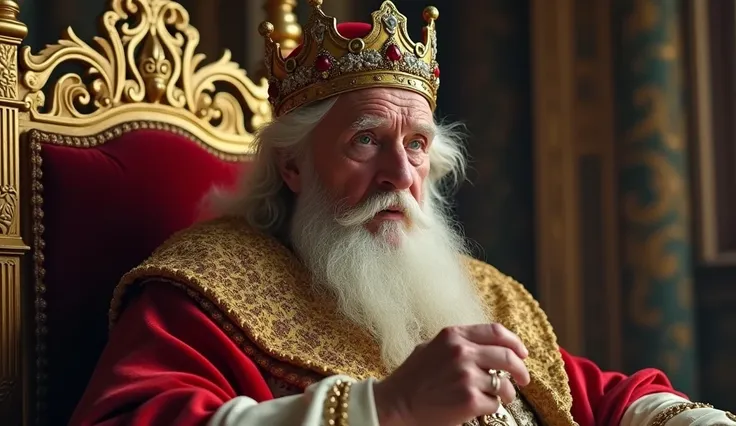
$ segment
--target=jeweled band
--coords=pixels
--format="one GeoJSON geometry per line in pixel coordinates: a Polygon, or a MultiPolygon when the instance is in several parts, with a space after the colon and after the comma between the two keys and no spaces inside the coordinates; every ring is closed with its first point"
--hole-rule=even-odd
{"type": "Polygon", "coordinates": [[[348,415],[350,391],[352,386],[352,382],[337,380],[328,393],[324,405],[324,416],[325,424],[329,426],[349,426],[349,419],[348,415]]]}
{"type": "Polygon", "coordinates": [[[696,402],[687,402],[674,405],[669,407],[657,415],[652,421],[651,426],[663,426],[669,421],[676,416],[686,411],[694,409],[705,408],[713,408],[713,406],[709,404],[696,402]]]}
{"type": "Polygon", "coordinates": [[[372,13],[372,23],[366,36],[348,38],[339,32],[336,18],[325,15],[321,8],[322,0],[311,0],[312,13],[304,29],[304,42],[288,57],[284,59],[279,44],[270,39],[274,27],[266,21],[260,26],[259,31],[266,41],[265,60],[269,83],[269,99],[274,108],[275,115],[279,116],[303,105],[349,91],[371,87],[397,87],[418,93],[425,97],[434,111],[439,85],[439,67],[437,63],[437,45],[434,21],[440,16],[436,7],[426,7],[423,15],[427,24],[423,30],[423,42],[413,42],[407,33],[407,18],[399,12],[392,2],[386,0],[379,10],[372,13]]]}

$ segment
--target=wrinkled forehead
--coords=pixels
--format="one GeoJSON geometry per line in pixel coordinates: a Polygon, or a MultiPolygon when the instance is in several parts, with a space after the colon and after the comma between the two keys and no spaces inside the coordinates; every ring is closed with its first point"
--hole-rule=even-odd
{"type": "Polygon", "coordinates": [[[386,128],[395,126],[395,120],[401,120],[402,127],[409,129],[414,133],[418,133],[430,138],[434,137],[437,131],[434,121],[430,119],[429,121],[418,119],[410,116],[406,117],[400,116],[388,116],[376,114],[365,113],[357,117],[349,126],[355,131],[361,131],[382,128],[386,128]]]}
{"type": "Polygon", "coordinates": [[[343,94],[335,105],[337,115],[341,116],[340,125],[348,126],[354,130],[364,130],[380,128],[400,128],[405,131],[410,130],[430,136],[437,133],[432,111],[426,100],[421,96],[409,91],[398,89],[376,88],[356,91],[351,93],[343,94]]]}

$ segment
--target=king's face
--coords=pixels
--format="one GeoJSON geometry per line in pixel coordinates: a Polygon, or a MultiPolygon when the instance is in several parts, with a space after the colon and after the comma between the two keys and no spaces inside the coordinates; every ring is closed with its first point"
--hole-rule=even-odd
{"type": "MultiPolygon", "coordinates": [[[[355,207],[373,195],[384,192],[408,192],[421,206],[424,184],[430,169],[429,151],[434,137],[435,127],[430,106],[423,96],[407,90],[383,88],[370,88],[342,94],[330,111],[316,127],[310,136],[310,154],[316,176],[326,192],[344,208],[355,207]]],[[[392,206],[379,212],[365,225],[370,232],[377,232],[385,222],[406,220],[400,206],[392,206]]],[[[298,196],[303,182],[298,182],[300,175],[285,179],[287,184],[298,196]]]]}

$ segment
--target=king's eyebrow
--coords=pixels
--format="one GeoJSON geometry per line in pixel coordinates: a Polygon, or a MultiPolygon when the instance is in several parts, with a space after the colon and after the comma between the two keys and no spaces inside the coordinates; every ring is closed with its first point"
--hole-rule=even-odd
{"type": "Polygon", "coordinates": [[[353,130],[358,131],[368,130],[377,128],[385,124],[387,120],[386,118],[374,115],[363,115],[353,122],[351,126],[353,130]]]}
{"type": "Polygon", "coordinates": [[[415,131],[416,132],[425,136],[431,139],[437,134],[437,128],[435,124],[417,123],[412,126],[415,131]]]}
{"type": "MultiPolygon", "coordinates": [[[[363,115],[353,122],[351,128],[356,131],[361,131],[379,128],[387,123],[388,120],[384,117],[373,115],[363,115]]],[[[419,123],[412,123],[412,128],[416,133],[421,134],[431,139],[436,135],[437,129],[435,124],[419,123]]]]}

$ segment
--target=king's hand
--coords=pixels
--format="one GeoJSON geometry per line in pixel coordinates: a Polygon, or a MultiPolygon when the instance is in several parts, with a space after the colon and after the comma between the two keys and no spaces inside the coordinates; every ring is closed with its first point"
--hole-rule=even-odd
{"type": "Polygon", "coordinates": [[[519,386],[526,386],[530,381],[530,376],[523,360],[529,353],[517,336],[499,324],[481,325],[451,327],[442,331],[430,342],[420,345],[394,373],[384,380],[374,385],[374,397],[380,425],[384,426],[401,425],[416,426],[428,424],[443,426],[457,425],[476,417],[495,413],[503,402],[507,403],[514,400],[516,393],[510,378],[514,379],[519,386]],[[497,373],[499,371],[508,372],[511,377],[497,373]]]}

